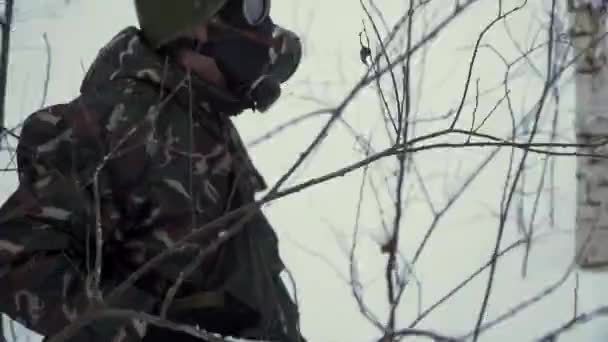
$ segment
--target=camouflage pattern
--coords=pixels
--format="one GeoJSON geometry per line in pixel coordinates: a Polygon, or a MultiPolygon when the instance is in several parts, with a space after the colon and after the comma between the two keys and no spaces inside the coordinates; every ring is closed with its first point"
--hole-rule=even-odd
{"type": "MultiPolygon", "coordinates": [[[[24,123],[18,148],[19,187],[0,209],[0,310],[41,335],[51,336],[79,318],[92,302],[86,281],[94,265],[96,228],[101,228],[104,243],[101,288],[105,295],[137,268],[190,232],[236,207],[253,201],[255,192],[265,189],[266,184],[252,163],[230,118],[247,108],[239,100],[187,73],[144,43],[139,29],[130,26],[122,31],[101,50],[82,83],[80,96],[69,103],[52,106],[32,114],[24,123]]],[[[278,341],[299,341],[296,308],[279,276],[284,267],[279,255],[277,237],[262,212],[258,211],[239,234],[226,243],[185,282],[183,288],[193,291],[220,289],[255,314],[255,324],[242,333],[245,337],[274,339],[278,341]]],[[[157,314],[162,295],[198,251],[188,250],[168,259],[123,295],[116,306],[157,314]]],[[[70,341],[139,341],[145,334],[147,325],[135,320],[103,320],[88,326],[70,341]]],[[[197,313],[193,312],[187,317],[197,323],[197,313]]]]}

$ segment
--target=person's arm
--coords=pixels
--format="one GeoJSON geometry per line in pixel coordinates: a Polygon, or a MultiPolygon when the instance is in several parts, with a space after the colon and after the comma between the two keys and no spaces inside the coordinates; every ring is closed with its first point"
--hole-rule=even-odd
{"type": "MultiPolygon", "coordinates": [[[[91,298],[86,285],[86,279],[92,269],[95,257],[95,228],[99,218],[105,239],[110,241],[109,232],[122,218],[112,201],[111,179],[103,166],[107,161],[107,146],[104,142],[105,130],[101,125],[105,121],[103,107],[97,113],[77,100],[68,105],[55,106],[33,114],[24,122],[17,151],[19,187],[0,209],[0,311],[21,322],[30,329],[47,336],[55,333],[79,317],[88,306],[91,298]],[[92,190],[97,184],[99,192],[92,190]]],[[[80,332],[90,340],[109,340],[125,322],[97,323],[80,332]]],[[[155,299],[133,288],[128,291],[122,299],[121,306],[139,310],[150,310],[155,299]]],[[[106,276],[105,271],[100,286],[103,292],[114,287],[117,280],[106,276]]],[[[138,153],[136,146],[131,145],[131,152],[138,153]]]]}

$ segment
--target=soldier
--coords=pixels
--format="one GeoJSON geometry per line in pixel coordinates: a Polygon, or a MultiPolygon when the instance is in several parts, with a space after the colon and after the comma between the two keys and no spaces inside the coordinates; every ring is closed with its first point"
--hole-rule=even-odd
{"type": "Polygon", "coordinates": [[[301,58],[301,45],[296,34],[275,24],[269,16],[270,0],[135,0],[139,28],[129,27],[121,31],[100,51],[82,83],[79,96],[69,103],[50,106],[30,115],[24,123],[17,151],[19,187],[0,209],[0,311],[49,339],[83,317],[92,318],[71,332],[67,341],[202,341],[188,334],[147,324],[145,319],[117,315],[99,316],[104,308],[134,310],[224,335],[275,341],[305,341],[299,332],[298,309],[278,275],[285,269],[278,252],[278,238],[260,210],[252,205],[255,193],[267,187],[252,163],[230,118],[248,109],[265,112],[280,96],[280,87],[296,70],[301,58]],[[108,295],[132,273],[166,250],[175,252],[154,266],[125,291],[108,295]],[[222,222],[217,219],[247,204],[253,208],[222,222]],[[195,232],[196,236],[177,248],[179,241],[195,232]],[[217,236],[227,240],[218,245],[217,236]]]}

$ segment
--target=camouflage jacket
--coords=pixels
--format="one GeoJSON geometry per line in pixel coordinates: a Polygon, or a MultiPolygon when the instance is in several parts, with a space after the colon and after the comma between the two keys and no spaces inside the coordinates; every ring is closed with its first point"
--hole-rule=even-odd
{"type": "MultiPolygon", "coordinates": [[[[101,50],[82,83],[80,96],[69,103],[52,106],[30,115],[23,125],[18,151],[19,187],[0,209],[0,310],[35,331],[47,336],[56,333],[84,312],[90,299],[86,284],[87,275],[93,268],[97,228],[103,233],[103,263],[101,288],[106,295],[130,273],[189,233],[238,206],[253,201],[255,192],[265,188],[265,183],[254,167],[229,117],[246,109],[240,101],[187,73],[168,59],[152,50],[143,42],[137,29],[130,27],[122,31],[101,50]]],[[[296,310],[278,276],[284,267],[279,257],[276,235],[259,210],[244,229],[209,258],[185,282],[185,287],[197,289],[223,289],[260,314],[258,337],[273,337],[284,341],[293,340],[280,334],[294,336],[296,310]]],[[[164,261],[144,280],[124,293],[116,306],[155,313],[167,284],[173,282],[196,254],[188,249],[164,261]]],[[[137,341],[144,333],[136,321],[109,321],[86,328],[78,340],[97,341],[137,341]],[[96,336],[102,330],[105,337],[96,336]]]]}

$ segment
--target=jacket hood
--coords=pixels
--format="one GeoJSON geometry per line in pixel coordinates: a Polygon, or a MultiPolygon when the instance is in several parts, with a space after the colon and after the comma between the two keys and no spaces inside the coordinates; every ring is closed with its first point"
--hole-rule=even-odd
{"type": "Polygon", "coordinates": [[[132,79],[158,87],[159,92],[170,93],[175,92],[176,97],[187,106],[191,100],[202,109],[228,115],[237,115],[251,106],[229,92],[201,79],[177,65],[169,58],[157,52],[147,44],[140,30],[134,27],[126,27],[115,36],[100,51],[89,69],[81,86],[81,93],[95,91],[116,80],[123,79],[132,79]]]}
{"type": "Polygon", "coordinates": [[[185,109],[189,109],[191,104],[194,104],[193,113],[204,115],[217,115],[221,118],[222,126],[228,131],[230,148],[242,163],[242,168],[249,170],[251,176],[252,192],[264,190],[267,186],[263,178],[256,170],[236,129],[228,116],[236,115],[249,108],[247,104],[227,91],[204,81],[175,64],[168,58],[158,53],[147,44],[140,31],[134,27],[128,27],[119,33],[101,49],[92,65],[87,72],[80,89],[82,94],[93,94],[107,88],[116,87],[116,81],[125,80],[133,80],[141,85],[154,87],[158,89],[159,97],[172,94],[172,101],[176,101],[185,109]]]}

